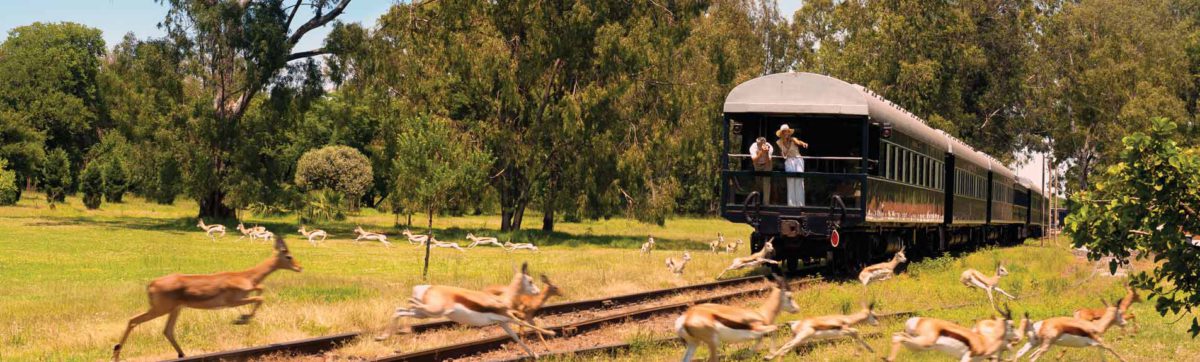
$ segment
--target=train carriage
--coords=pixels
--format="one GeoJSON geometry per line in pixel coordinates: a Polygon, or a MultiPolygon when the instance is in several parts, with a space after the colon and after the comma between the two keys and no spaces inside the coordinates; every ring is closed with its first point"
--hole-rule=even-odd
{"type": "Polygon", "coordinates": [[[1040,232],[1040,224],[1034,224],[1040,194],[994,158],[975,150],[942,131],[932,128],[910,113],[866,89],[831,77],[808,73],[782,73],[760,77],[736,86],[729,94],[724,105],[724,141],[721,213],[726,219],[754,226],[751,247],[756,250],[771,237],[778,255],[791,268],[818,263],[849,271],[907,246],[915,254],[933,254],[962,245],[1013,242],[1040,232]],[[802,150],[803,170],[789,172],[779,151],[777,132],[785,125],[810,146],[802,150]],[[751,153],[762,138],[775,148],[772,165],[753,164],[751,153]]]}

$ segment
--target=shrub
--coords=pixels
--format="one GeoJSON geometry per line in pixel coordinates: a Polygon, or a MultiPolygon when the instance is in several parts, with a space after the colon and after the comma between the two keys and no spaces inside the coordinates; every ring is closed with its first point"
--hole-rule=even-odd
{"type": "Polygon", "coordinates": [[[103,170],[104,195],[108,202],[122,203],[123,194],[129,189],[129,177],[127,169],[122,161],[117,157],[110,157],[103,170]]]}
{"type": "Polygon", "coordinates": [[[102,167],[99,162],[90,162],[82,172],[80,182],[80,190],[83,195],[83,203],[89,209],[96,209],[100,207],[105,189],[102,167]]]}
{"type": "Polygon", "coordinates": [[[18,203],[20,196],[20,186],[17,182],[16,172],[12,170],[8,169],[8,161],[0,157],[0,205],[12,205],[18,203]]]}
{"type": "Polygon", "coordinates": [[[305,191],[313,191],[323,189],[329,189],[343,194],[347,200],[357,200],[371,188],[373,181],[373,172],[369,159],[356,149],[344,146],[328,146],[318,149],[309,151],[303,154],[298,161],[294,180],[296,185],[305,191]]]}
{"type": "Polygon", "coordinates": [[[180,166],[177,160],[169,155],[165,156],[158,163],[153,170],[153,176],[149,178],[144,186],[146,196],[158,204],[168,205],[172,204],[177,195],[182,191],[182,180],[180,176],[181,172],[180,166]]]}
{"type": "Polygon", "coordinates": [[[52,205],[57,202],[64,202],[68,187],[72,184],[71,165],[67,153],[61,149],[55,149],[47,153],[46,160],[42,168],[39,182],[45,193],[47,198],[47,202],[52,205]]]}

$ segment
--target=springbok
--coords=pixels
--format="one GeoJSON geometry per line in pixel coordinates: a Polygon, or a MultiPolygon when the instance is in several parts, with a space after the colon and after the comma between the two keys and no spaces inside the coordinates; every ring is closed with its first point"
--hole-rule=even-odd
{"type": "Polygon", "coordinates": [[[1004,328],[993,328],[977,332],[949,321],[934,318],[914,317],[907,320],[904,331],[895,333],[892,338],[892,346],[886,361],[894,361],[901,347],[921,351],[933,349],[947,354],[962,361],[980,361],[994,357],[1007,348],[1011,332],[1011,312],[1005,308],[1002,312],[1002,319],[995,324],[1004,328]]]}
{"type": "Polygon", "coordinates": [[[440,241],[435,238],[431,238],[430,246],[434,247],[443,248],[452,248],[457,250],[461,252],[465,252],[466,251],[457,244],[458,243],[452,242],[446,242],[440,241]]]}
{"type": "Polygon", "coordinates": [[[874,302],[864,306],[862,310],[856,313],[847,315],[830,315],[810,318],[794,321],[789,324],[793,333],[794,337],[777,350],[763,357],[767,360],[772,360],[789,352],[802,343],[809,341],[818,341],[846,337],[850,337],[856,341],[865,349],[871,353],[875,352],[862,338],[853,326],[865,321],[871,325],[878,325],[878,320],[874,310],[874,302]]]}
{"type": "Polygon", "coordinates": [[[221,237],[225,237],[226,230],[225,226],[218,224],[206,225],[203,219],[198,219],[198,223],[196,226],[205,231],[208,236],[215,242],[215,234],[219,233],[221,237]]]}
{"type": "Polygon", "coordinates": [[[466,234],[466,239],[472,241],[467,248],[473,248],[479,245],[493,245],[503,247],[503,245],[499,242],[497,238],[493,237],[479,237],[475,236],[471,233],[466,234]]]}
{"type": "Polygon", "coordinates": [[[666,258],[665,262],[667,267],[669,271],[677,276],[682,274],[686,265],[691,259],[690,253],[686,249],[681,260],[677,261],[671,257],[666,258]]]}
{"type": "Polygon", "coordinates": [[[880,263],[868,266],[861,271],[858,278],[865,288],[870,282],[887,280],[893,277],[895,268],[901,263],[908,262],[904,251],[904,247],[900,247],[902,248],[894,255],[890,261],[880,263]]]}
{"type": "Polygon", "coordinates": [[[175,339],[174,327],[181,310],[185,307],[199,309],[221,309],[253,304],[249,314],[243,314],[233,323],[245,324],[253,317],[265,298],[261,297],[263,280],[276,270],[291,270],[299,273],[302,268],[291,255],[285,242],[281,239],[275,242],[275,254],[257,265],[246,270],[234,272],[224,272],[204,275],[172,274],[155,279],[148,284],[147,291],[150,307],[148,311],[131,318],[119,342],[113,347],[113,361],[119,361],[122,347],[130,333],[137,325],[168,314],[168,319],[163,333],[181,358],[185,355],[175,339]],[[252,292],[259,294],[251,297],[252,292]]]}
{"type": "Polygon", "coordinates": [[[647,242],[643,243],[641,247],[641,253],[646,255],[650,254],[655,245],[655,241],[653,237],[649,235],[647,242]]]}
{"type": "Polygon", "coordinates": [[[486,292],[441,285],[418,285],[413,287],[413,297],[409,298],[410,308],[399,308],[394,312],[387,330],[375,340],[384,340],[399,329],[398,321],[405,316],[421,319],[445,317],[459,324],[477,327],[493,325],[497,324],[532,357],[538,357],[512,329],[510,324],[515,324],[529,328],[541,333],[553,336],[554,332],[527,323],[517,315],[518,311],[513,307],[519,294],[534,295],[541,293],[528,274],[527,262],[515,273],[512,280],[499,296],[493,295],[486,292]]]}
{"type": "Polygon", "coordinates": [[[717,237],[718,238],[714,240],[709,242],[709,244],[710,248],[713,253],[717,253],[720,246],[724,241],[723,235],[720,233],[718,233],[717,237]]]}
{"type": "Polygon", "coordinates": [[[683,361],[690,361],[701,343],[706,345],[710,354],[708,360],[714,362],[719,360],[721,343],[735,343],[753,340],[758,342],[751,348],[757,350],[762,342],[762,337],[779,328],[774,323],[781,309],[793,314],[800,310],[793,298],[786,280],[778,276],[773,277],[776,284],[771,287],[767,297],[758,310],[709,303],[692,306],[675,321],[675,331],[686,342],[687,346],[683,361]]]}
{"type": "Polygon", "coordinates": [[[250,233],[251,242],[257,239],[260,239],[268,241],[272,241],[276,239],[275,234],[270,231],[264,230],[262,231],[255,231],[250,233]]]}
{"type": "Polygon", "coordinates": [[[421,246],[429,240],[429,235],[413,234],[410,230],[406,229],[401,232],[409,240],[410,244],[414,244],[418,246],[421,246]]]}
{"type": "MultiPolygon", "coordinates": [[[[1117,306],[1125,323],[1126,324],[1118,324],[1124,331],[1124,325],[1131,323],[1133,324],[1132,329],[1135,334],[1138,329],[1135,314],[1128,311],[1133,303],[1140,302],[1141,297],[1132,286],[1126,286],[1127,293],[1120,301],[1117,306]]],[[[1087,321],[1095,321],[1102,318],[1107,308],[1082,308],[1074,311],[1073,316],[1076,318],[1087,321]]]]}
{"type": "Polygon", "coordinates": [[[265,232],[267,228],[260,226],[256,226],[248,229],[244,227],[243,223],[238,222],[237,229],[242,235],[238,240],[245,238],[247,236],[251,236],[253,242],[253,238],[252,234],[258,232],[265,232]]]}
{"type": "Polygon", "coordinates": [[[739,269],[756,266],[763,264],[771,264],[778,265],[780,262],[769,258],[774,255],[773,237],[766,242],[761,250],[746,257],[735,258],[729,267],[722,271],[717,277],[718,280],[727,272],[739,269]]]}
{"type": "MultiPolygon", "coordinates": [[[[1036,345],[1038,349],[1029,357],[1031,362],[1036,361],[1054,345],[1078,348],[1095,346],[1111,353],[1119,360],[1125,361],[1119,354],[1104,342],[1101,336],[1114,324],[1121,325],[1125,324],[1119,304],[1110,304],[1104,300],[1100,301],[1106,306],[1105,312],[1100,319],[1093,321],[1088,321],[1072,317],[1055,317],[1033,323],[1033,328],[1036,332],[1030,335],[1028,341],[1017,353],[1016,358],[1020,358],[1036,345]]],[[[1102,350],[1100,359],[1104,360],[1104,355],[1102,350]]]]}
{"type": "Polygon", "coordinates": [[[534,252],[538,251],[538,247],[530,243],[512,243],[507,241],[502,245],[507,251],[511,252],[517,250],[529,250],[534,252]]]}
{"type": "Polygon", "coordinates": [[[366,231],[359,226],[357,226],[354,230],[357,236],[355,239],[356,244],[361,240],[374,240],[379,241],[387,247],[391,247],[391,244],[389,243],[385,234],[366,231]]]}
{"type": "Polygon", "coordinates": [[[965,270],[960,277],[960,282],[967,287],[974,287],[982,289],[987,292],[990,304],[995,308],[994,291],[997,291],[1010,299],[1016,299],[1011,295],[997,286],[1002,276],[1007,276],[1009,273],[1002,263],[997,264],[995,275],[989,278],[977,270],[973,269],[965,270]]]}
{"type": "Polygon", "coordinates": [[[739,249],[741,244],[743,243],[743,239],[736,239],[734,243],[727,244],[725,248],[726,253],[730,253],[730,254],[734,253],[739,249]]]}
{"type": "MultiPolygon", "coordinates": [[[[562,295],[560,288],[550,282],[550,281],[544,274],[539,276],[544,286],[538,294],[533,295],[519,294],[513,301],[512,307],[517,311],[516,315],[529,324],[533,325],[537,325],[535,318],[550,297],[562,295]]],[[[502,295],[506,286],[488,286],[484,291],[496,296],[502,295]]],[[[543,345],[546,345],[543,334],[537,334],[543,345]]],[[[523,334],[523,326],[518,326],[518,334],[523,334]]]]}
{"type": "Polygon", "coordinates": [[[319,242],[323,243],[328,236],[327,232],[323,230],[319,229],[315,229],[311,231],[306,230],[306,226],[302,225],[298,230],[302,235],[306,237],[310,244],[314,245],[318,245],[318,241],[317,238],[320,238],[319,242]]]}

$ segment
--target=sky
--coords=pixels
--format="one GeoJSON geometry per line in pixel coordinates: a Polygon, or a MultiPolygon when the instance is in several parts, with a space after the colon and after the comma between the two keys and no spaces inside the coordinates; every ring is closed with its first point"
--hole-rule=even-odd
{"type": "MultiPolygon", "coordinates": [[[[119,42],[127,32],[133,32],[138,38],[159,37],[165,33],[156,27],[166,14],[166,7],[153,0],[1,0],[3,4],[0,13],[0,29],[4,32],[2,37],[7,38],[9,30],[38,21],[48,22],[70,21],[101,29],[107,45],[110,49],[119,42]]],[[[396,0],[357,0],[351,2],[340,19],[345,22],[359,22],[368,27],[372,27],[379,16],[385,13],[396,0]]],[[[1017,168],[1019,175],[1037,183],[1041,181],[1043,164],[1040,156],[1034,156],[1031,161],[1017,168]]],[[[319,48],[330,27],[326,26],[312,31],[296,46],[296,51],[319,48]]],[[[779,0],[780,13],[789,21],[793,13],[800,7],[802,0],[779,0]]],[[[297,25],[303,22],[296,20],[297,25]]]]}

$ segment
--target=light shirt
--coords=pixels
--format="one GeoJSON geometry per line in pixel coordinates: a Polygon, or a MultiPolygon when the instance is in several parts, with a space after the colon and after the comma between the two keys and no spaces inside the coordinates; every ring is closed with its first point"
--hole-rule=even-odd
{"type": "MultiPolygon", "coordinates": [[[[752,158],[757,156],[759,151],[759,142],[753,142],[749,149],[749,153],[752,158]]],[[[774,152],[773,146],[768,142],[763,143],[767,148],[767,154],[771,156],[774,152]]]]}

